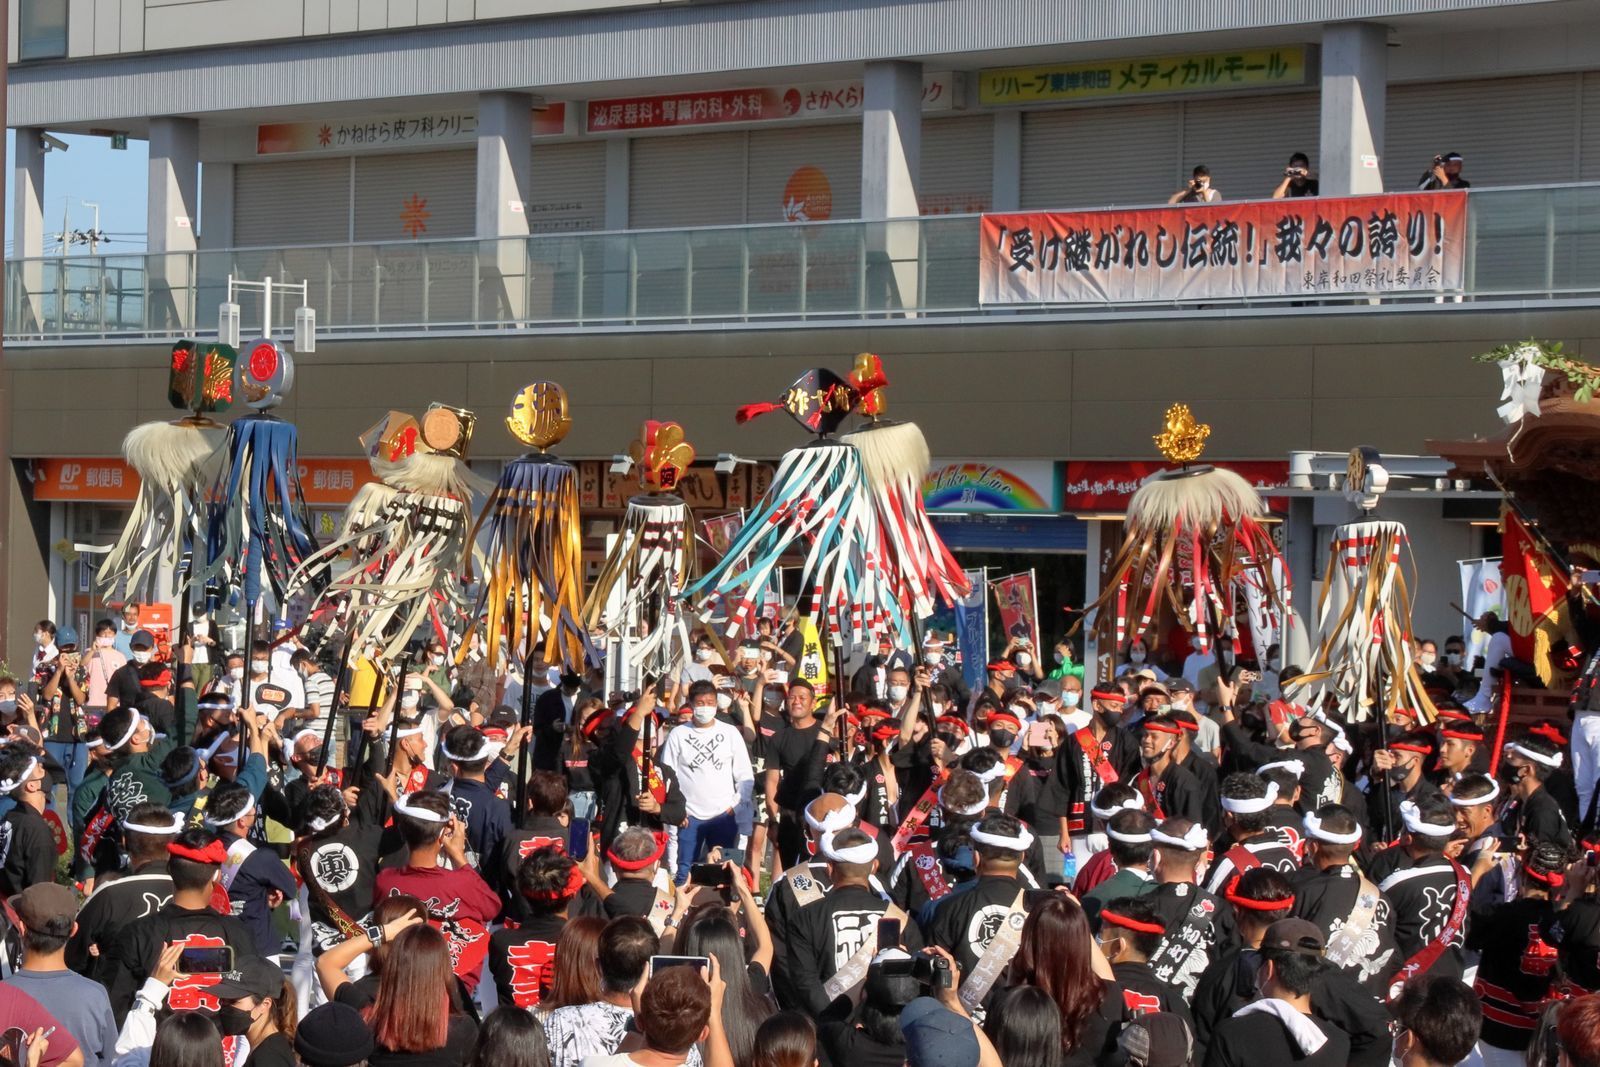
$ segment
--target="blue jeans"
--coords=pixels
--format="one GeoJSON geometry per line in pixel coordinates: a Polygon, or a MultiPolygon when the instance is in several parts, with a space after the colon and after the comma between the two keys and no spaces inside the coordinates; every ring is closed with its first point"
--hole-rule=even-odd
{"type": "Polygon", "coordinates": [[[701,820],[690,816],[686,827],[680,828],[678,836],[678,860],[675,882],[681,886],[687,882],[690,867],[713,847],[733,847],[738,841],[738,825],[734,813],[727,812],[710,819],[701,820]]]}
{"type": "MultiPolygon", "coordinates": [[[[82,743],[46,741],[44,746],[48,755],[63,767],[67,775],[67,800],[65,812],[58,812],[58,815],[64,814],[70,816],[72,796],[83,779],[88,765],[87,746],[82,743]]],[[[55,790],[52,786],[49,792],[49,801],[53,807],[55,790]]]]}

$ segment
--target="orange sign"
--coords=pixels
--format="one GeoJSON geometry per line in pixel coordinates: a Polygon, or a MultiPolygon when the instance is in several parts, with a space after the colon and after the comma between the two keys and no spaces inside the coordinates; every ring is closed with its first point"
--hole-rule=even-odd
{"type": "Polygon", "coordinates": [[[814,165],[800,166],[790,177],[783,192],[782,217],[787,222],[823,221],[831,217],[833,199],[831,185],[825,173],[814,165]]]}
{"type": "Polygon", "coordinates": [[[33,498],[37,501],[68,501],[130,503],[136,499],[140,483],[139,475],[121,458],[53,458],[32,460],[33,498]]]}
{"type": "Polygon", "coordinates": [[[304,499],[309,506],[346,505],[353,499],[357,489],[363,485],[377,480],[365,458],[337,459],[303,459],[299,460],[299,475],[304,499]]]}

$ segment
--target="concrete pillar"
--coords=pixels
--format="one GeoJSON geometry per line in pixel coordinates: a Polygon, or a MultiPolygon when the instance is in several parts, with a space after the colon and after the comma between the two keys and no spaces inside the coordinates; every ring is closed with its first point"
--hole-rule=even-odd
{"type": "MultiPolygon", "coordinates": [[[[13,164],[13,201],[11,212],[14,239],[13,254],[14,258],[36,260],[44,254],[44,153],[40,139],[43,131],[37,128],[18,128],[15,132],[15,144],[13,164]]],[[[22,292],[11,294],[18,306],[8,317],[22,333],[39,328],[41,310],[40,299],[44,281],[43,265],[34,261],[23,267],[21,277],[22,292]]]]}
{"type": "Polygon", "coordinates": [[[1382,192],[1384,187],[1381,168],[1384,139],[1387,77],[1387,32],[1385,26],[1369,23],[1343,23],[1324,26],[1321,47],[1320,154],[1316,163],[1322,196],[1340,196],[1382,192]]]}
{"type": "Polygon", "coordinates": [[[993,115],[991,211],[1015,211],[1021,209],[1022,112],[1018,110],[999,110],[993,115]]]}
{"type": "Polygon", "coordinates": [[[532,186],[531,129],[533,100],[527,93],[493,92],[478,95],[476,207],[476,235],[485,242],[480,256],[483,309],[497,308],[502,319],[521,322],[528,314],[527,301],[528,243],[504,238],[524,238],[530,233],[526,209],[532,186]]]}
{"type": "Polygon", "coordinates": [[[918,183],[920,174],[922,69],[919,63],[886,61],[867,63],[864,72],[862,175],[862,219],[870,224],[865,232],[867,311],[917,308],[920,237],[918,183]]]}
{"type": "Polygon", "coordinates": [[[195,225],[198,211],[199,143],[198,121],[186,118],[154,117],[149,120],[149,162],[147,242],[149,252],[192,252],[196,247],[195,225]]]}

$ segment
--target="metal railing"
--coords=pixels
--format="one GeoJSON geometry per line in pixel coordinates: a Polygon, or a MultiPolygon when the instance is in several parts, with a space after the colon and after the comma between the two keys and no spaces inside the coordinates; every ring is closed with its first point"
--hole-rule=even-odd
{"type": "MultiPolygon", "coordinates": [[[[443,240],[12,260],[4,263],[6,343],[165,338],[213,333],[229,276],[307,281],[323,336],[544,329],[979,316],[978,215],[947,215],[881,222],[854,221],[555,234],[493,240],[443,240]]],[[[1600,182],[1474,190],[1470,195],[1465,285],[1446,301],[1546,300],[1600,296],[1600,182]]],[[[1353,290],[1317,296],[1317,306],[1440,302],[1437,293],[1384,296],[1353,290]]],[[[1155,301],[1134,305],[1085,304],[1004,310],[1013,316],[1039,310],[1136,313],[1141,309],[1183,307],[1180,301],[1155,301]]],[[[1259,306],[1284,302],[1268,299],[1225,301],[1209,298],[1207,306],[1259,306]]]]}

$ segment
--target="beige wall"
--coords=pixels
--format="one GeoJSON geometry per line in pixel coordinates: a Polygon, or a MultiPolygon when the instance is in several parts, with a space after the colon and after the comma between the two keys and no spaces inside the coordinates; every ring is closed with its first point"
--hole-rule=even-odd
{"type": "MultiPolygon", "coordinates": [[[[1213,426],[1211,453],[1224,458],[1282,458],[1292,449],[1344,450],[1365,443],[1393,452],[1420,452],[1425,440],[1494,432],[1499,374],[1468,359],[1504,341],[1531,336],[1562,340],[1579,355],[1600,356],[1595,317],[1576,312],[1470,311],[1443,308],[1414,314],[1364,313],[1282,317],[1196,317],[1147,322],[942,324],[858,328],[321,342],[317,354],[298,359],[296,387],[280,413],[300,426],[302,449],[308,455],[356,455],[356,436],[390,408],[417,411],[434,399],[473,408],[481,417],[474,455],[487,458],[520,452],[502,425],[512,397],[526,382],[544,377],[561,382],[570,394],[575,427],[560,452],[571,457],[604,457],[624,449],[646,417],[678,420],[702,455],[730,450],[749,457],[775,456],[804,438],[794,423],[776,414],[740,428],[733,420],[737,405],[776,397],[801,370],[822,364],[845,373],[859,350],[885,356],[891,414],[921,423],[936,457],[1149,457],[1163,408],[1181,399],[1213,426]]],[[[165,403],[165,345],[51,348],[8,346],[13,408],[7,420],[14,455],[115,455],[129,427],[175,416],[165,403]]]]}

